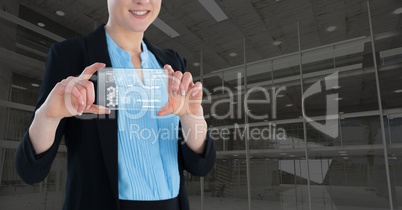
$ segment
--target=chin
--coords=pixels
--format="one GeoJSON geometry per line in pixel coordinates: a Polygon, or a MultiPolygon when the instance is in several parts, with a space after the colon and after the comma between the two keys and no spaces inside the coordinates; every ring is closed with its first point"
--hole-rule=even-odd
{"type": "Polygon", "coordinates": [[[125,27],[128,31],[137,32],[142,32],[142,33],[146,31],[149,26],[150,25],[146,26],[132,25],[128,25],[130,26],[125,27]]]}

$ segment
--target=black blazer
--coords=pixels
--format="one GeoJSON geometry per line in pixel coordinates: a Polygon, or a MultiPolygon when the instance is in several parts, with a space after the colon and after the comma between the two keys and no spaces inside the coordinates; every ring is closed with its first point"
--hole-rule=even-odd
{"type": "MultiPolygon", "coordinates": [[[[67,178],[65,198],[63,209],[68,210],[86,210],[93,209],[118,210],[118,170],[117,139],[117,126],[116,113],[112,111],[111,115],[83,115],[79,118],[75,117],[65,118],[61,121],[57,129],[54,143],[49,150],[39,155],[35,155],[27,130],[17,150],[14,159],[16,169],[18,174],[26,183],[31,184],[42,181],[48,174],[56,154],[63,135],[67,149],[67,178]]],[[[44,79],[36,108],[40,107],[56,83],[70,76],[78,76],[85,67],[97,62],[102,62],[110,67],[111,63],[108,52],[104,27],[102,26],[90,34],[84,37],[74,38],[52,45],[47,59],[44,79]]],[[[185,170],[196,176],[206,176],[213,167],[216,155],[214,145],[211,139],[207,134],[205,150],[202,155],[197,154],[179,139],[178,161],[179,165],[180,181],[179,201],[181,210],[189,209],[188,199],[183,172],[185,170]]],[[[161,65],[169,64],[175,69],[184,70],[186,64],[184,59],[178,54],[172,50],[161,49],[153,45],[144,39],[149,49],[155,56],[161,65]]],[[[93,81],[96,86],[96,81],[93,81]]]]}

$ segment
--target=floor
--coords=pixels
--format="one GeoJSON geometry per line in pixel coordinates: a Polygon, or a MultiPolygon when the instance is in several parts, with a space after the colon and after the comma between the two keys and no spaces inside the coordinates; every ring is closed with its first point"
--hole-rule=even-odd
{"type": "MultiPolygon", "coordinates": [[[[324,187],[320,186],[316,187],[312,186],[311,190],[312,198],[312,209],[317,210],[384,210],[388,209],[386,206],[387,200],[378,196],[372,191],[355,187],[331,187],[331,194],[328,193],[328,187],[324,187]]],[[[0,210],[20,210],[22,209],[37,210],[61,209],[63,195],[62,192],[34,193],[30,192],[28,188],[8,188],[2,188],[0,192],[0,210]]],[[[282,200],[252,200],[251,205],[251,209],[262,210],[262,209],[273,210],[309,210],[308,196],[304,189],[296,189],[299,193],[296,201],[295,190],[289,190],[282,193],[282,200]]],[[[248,205],[247,199],[226,198],[218,197],[210,197],[206,194],[204,205],[204,209],[211,210],[248,210],[248,205]]],[[[189,196],[191,210],[201,210],[200,195],[189,196]]],[[[402,210],[402,197],[397,197],[399,205],[398,210],[402,210]]],[[[396,193],[402,196],[402,189],[398,188],[396,193]]]]}

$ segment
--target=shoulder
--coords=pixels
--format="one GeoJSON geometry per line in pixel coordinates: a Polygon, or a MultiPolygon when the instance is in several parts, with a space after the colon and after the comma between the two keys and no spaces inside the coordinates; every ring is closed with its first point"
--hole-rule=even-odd
{"type": "Polygon", "coordinates": [[[75,56],[81,56],[86,53],[90,50],[89,47],[90,47],[89,43],[97,43],[98,46],[105,42],[105,33],[103,25],[102,25],[95,30],[88,34],[84,36],[78,36],[67,39],[61,42],[55,43],[53,44],[52,49],[53,47],[56,51],[61,52],[75,56]]]}
{"type": "Polygon", "coordinates": [[[76,75],[80,73],[85,65],[86,61],[85,41],[83,37],[73,37],[75,38],[70,38],[60,42],[53,43],[51,47],[47,56],[46,67],[47,71],[57,72],[57,75],[63,78],[68,77],[66,76],[76,75]]]}
{"type": "Polygon", "coordinates": [[[81,69],[89,65],[89,58],[91,54],[100,51],[104,53],[101,49],[106,48],[105,34],[104,27],[100,26],[94,31],[84,36],[78,36],[67,39],[61,42],[54,43],[50,49],[48,57],[59,57],[62,63],[70,68],[75,69],[81,69]]]}
{"type": "Polygon", "coordinates": [[[57,54],[57,55],[65,57],[65,56],[70,57],[70,56],[75,57],[82,55],[83,51],[84,48],[85,50],[85,42],[84,37],[74,37],[65,40],[61,42],[57,42],[53,43],[50,49],[49,53],[52,55],[57,54]]]}

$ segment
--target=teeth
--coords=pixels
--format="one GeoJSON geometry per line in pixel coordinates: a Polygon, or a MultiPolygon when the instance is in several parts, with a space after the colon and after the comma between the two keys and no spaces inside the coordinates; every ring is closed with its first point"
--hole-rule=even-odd
{"type": "Polygon", "coordinates": [[[147,11],[129,11],[132,13],[136,15],[143,15],[147,13],[147,11]]]}

